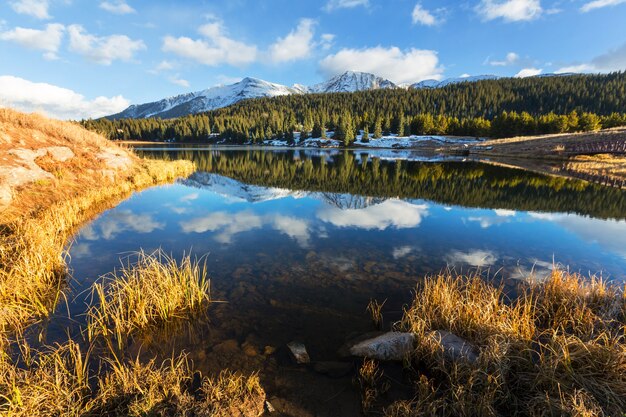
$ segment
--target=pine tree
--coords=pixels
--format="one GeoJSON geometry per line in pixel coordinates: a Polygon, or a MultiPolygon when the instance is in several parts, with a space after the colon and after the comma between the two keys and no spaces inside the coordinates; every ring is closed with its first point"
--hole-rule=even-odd
{"type": "Polygon", "coordinates": [[[365,124],[363,130],[361,141],[363,143],[368,143],[369,141],[369,129],[367,124],[365,124]]]}
{"type": "Polygon", "coordinates": [[[402,112],[397,118],[396,123],[397,123],[396,132],[397,136],[400,137],[406,136],[405,135],[404,129],[405,127],[404,115],[402,112]]]}
{"type": "Polygon", "coordinates": [[[378,139],[382,137],[382,121],[380,117],[377,117],[375,122],[373,136],[376,139],[378,139]]]}

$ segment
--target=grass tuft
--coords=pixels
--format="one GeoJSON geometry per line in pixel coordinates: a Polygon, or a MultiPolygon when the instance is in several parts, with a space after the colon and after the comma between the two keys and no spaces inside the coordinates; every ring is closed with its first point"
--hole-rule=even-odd
{"type": "Polygon", "coordinates": [[[114,338],[121,349],[127,336],[134,335],[153,327],[192,317],[197,317],[205,313],[211,301],[210,292],[210,282],[207,277],[206,265],[187,256],[179,262],[160,251],[149,254],[142,252],[137,253],[137,261],[103,278],[92,286],[92,302],[87,314],[87,330],[89,339],[93,340],[99,337],[114,338]]]}
{"type": "Polygon", "coordinates": [[[626,408],[626,354],[624,310],[626,305],[623,291],[595,278],[585,279],[578,275],[556,270],[545,282],[532,282],[521,289],[521,295],[515,300],[508,300],[501,287],[495,287],[478,276],[463,277],[444,274],[426,279],[418,288],[413,305],[407,310],[399,328],[416,333],[418,343],[411,365],[419,377],[416,383],[416,395],[413,401],[397,402],[385,410],[387,416],[596,416],[622,416],[626,408]],[[449,331],[465,339],[481,352],[477,361],[454,361],[444,356],[438,341],[428,335],[435,330],[449,331]]]}

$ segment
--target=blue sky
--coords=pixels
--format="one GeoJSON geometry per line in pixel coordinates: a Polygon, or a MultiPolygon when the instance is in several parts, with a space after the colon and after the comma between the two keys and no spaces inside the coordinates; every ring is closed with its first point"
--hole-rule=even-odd
{"type": "Polygon", "coordinates": [[[0,2],[0,105],[14,106],[29,111],[38,110],[60,118],[96,117],[122,110],[129,104],[150,101],[185,92],[194,91],[252,76],[287,85],[295,83],[310,85],[347,70],[372,72],[397,83],[482,74],[521,76],[555,72],[606,72],[626,69],[626,0],[308,0],[304,1],[280,0],[168,1],[150,0],[10,0],[0,2]]]}

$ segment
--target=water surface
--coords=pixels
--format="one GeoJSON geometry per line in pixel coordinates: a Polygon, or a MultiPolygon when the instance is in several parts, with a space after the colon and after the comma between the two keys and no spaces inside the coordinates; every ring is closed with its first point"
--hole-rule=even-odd
{"type": "MultiPolygon", "coordinates": [[[[621,282],[626,278],[626,192],[582,182],[457,159],[448,160],[407,151],[269,150],[143,149],[145,157],[194,159],[200,169],[194,175],[173,185],[157,187],[138,193],[117,207],[102,214],[80,231],[70,251],[77,292],[87,289],[96,278],[120,265],[120,260],[140,249],[150,251],[159,248],[178,257],[190,252],[199,256],[205,255],[215,298],[228,302],[211,307],[211,323],[182,337],[175,336],[150,348],[166,353],[172,349],[188,349],[199,367],[211,372],[227,367],[249,372],[261,370],[266,389],[280,401],[293,402],[293,407],[322,414],[343,408],[346,416],[358,409],[349,378],[336,380],[294,367],[284,353],[284,345],[293,340],[305,342],[314,360],[337,360],[337,350],[349,335],[373,330],[365,309],[369,299],[385,300],[386,326],[400,317],[420,277],[449,268],[466,272],[480,270],[486,276],[504,280],[511,289],[516,279],[544,278],[555,265],[621,282]],[[264,355],[267,347],[278,349],[277,353],[264,355]],[[324,403],[322,399],[333,397],[333,392],[343,393],[324,403]]],[[[84,305],[80,297],[70,306],[75,316],[84,305]]]]}

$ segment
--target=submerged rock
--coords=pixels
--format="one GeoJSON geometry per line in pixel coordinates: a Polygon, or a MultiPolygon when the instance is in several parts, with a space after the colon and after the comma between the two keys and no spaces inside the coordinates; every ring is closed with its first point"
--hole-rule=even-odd
{"type": "Polygon", "coordinates": [[[298,364],[306,364],[310,363],[310,358],[305,346],[303,343],[293,341],[286,345],[298,364]]]}
{"type": "Polygon", "coordinates": [[[441,330],[437,330],[429,333],[428,335],[436,340],[441,345],[443,352],[445,358],[452,361],[462,360],[466,360],[472,363],[476,362],[479,356],[479,352],[477,348],[469,342],[462,338],[450,332],[441,330]]]}
{"type": "Polygon", "coordinates": [[[355,344],[349,348],[350,355],[388,361],[392,360],[399,361],[403,359],[414,350],[415,340],[415,335],[411,333],[393,332],[389,332],[373,338],[367,339],[355,344]]]}
{"type": "Polygon", "coordinates": [[[340,362],[325,361],[321,362],[316,362],[314,365],[314,370],[319,373],[328,376],[332,378],[340,378],[345,376],[351,373],[354,367],[352,363],[346,362],[340,362]]]}

